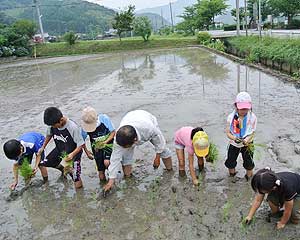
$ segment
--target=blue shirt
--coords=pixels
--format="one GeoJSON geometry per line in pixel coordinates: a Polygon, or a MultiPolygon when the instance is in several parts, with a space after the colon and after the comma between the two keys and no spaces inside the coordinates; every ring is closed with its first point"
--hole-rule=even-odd
{"type": "Polygon", "coordinates": [[[42,134],[35,132],[29,132],[20,136],[18,139],[22,145],[24,149],[24,151],[22,155],[16,162],[18,162],[23,158],[26,156],[32,156],[33,154],[38,152],[38,151],[42,146],[44,142],[45,138],[42,134]]]}

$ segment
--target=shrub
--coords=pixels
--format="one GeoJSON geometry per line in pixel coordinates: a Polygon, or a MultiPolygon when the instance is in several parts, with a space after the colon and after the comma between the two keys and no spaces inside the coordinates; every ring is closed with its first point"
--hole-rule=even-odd
{"type": "Polygon", "coordinates": [[[14,54],[19,57],[25,56],[29,55],[29,50],[23,47],[20,47],[16,48],[16,49],[14,54]]]}
{"type": "Polygon", "coordinates": [[[225,52],[225,46],[223,42],[218,39],[214,41],[212,41],[212,42],[208,44],[208,47],[215,49],[219,51],[225,52]]]}
{"type": "MultiPolygon", "coordinates": [[[[236,24],[232,24],[234,25],[228,25],[224,26],[224,31],[233,31],[237,29],[236,26],[236,24]]],[[[242,25],[240,25],[240,29],[242,30],[242,25]]]]}
{"type": "Polygon", "coordinates": [[[211,38],[210,34],[207,32],[199,32],[197,36],[197,39],[200,44],[206,44],[210,42],[211,38]]]}
{"type": "Polygon", "coordinates": [[[71,31],[72,32],[67,32],[64,36],[64,38],[63,36],[65,42],[66,42],[70,45],[74,45],[76,41],[78,38],[77,34],[76,36],[75,33],[71,31]]]}
{"type": "Polygon", "coordinates": [[[2,50],[2,57],[8,57],[13,55],[15,50],[14,48],[7,47],[3,46],[1,50],[2,50]]]}

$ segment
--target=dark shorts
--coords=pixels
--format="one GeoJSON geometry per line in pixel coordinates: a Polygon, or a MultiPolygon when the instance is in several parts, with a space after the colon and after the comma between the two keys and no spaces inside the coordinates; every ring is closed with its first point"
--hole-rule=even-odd
{"type": "Polygon", "coordinates": [[[100,171],[105,171],[106,168],[104,164],[104,160],[110,160],[112,152],[113,151],[108,150],[104,150],[106,151],[99,149],[101,150],[95,151],[93,148],[93,153],[97,167],[97,170],[100,171]]]}
{"type": "MultiPolygon", "coordinates": [[[[56,168],[58,167],[62,160],[60,157],[61,156],[61,152],[56,148],[54,148],[46,157],[45,159],[40,162],[40,165],[45,167],[49,167],[56,168]]],[[[76,182],[80,180],[81,170],[81,159],[82,151],[80,151],[75,157],[74,161],[73,162],[73,170],[74,168],[73,175],[73,181],[76,182]]]]}
{"type": "Polygon", "coordinates": [[[240,153],[242,154],[243,162],[243,167],[247,170],[251,170],[253,169],[255,165],[253,159],[253,152],[251,152],[245,147],[239,148],[234,146],[230,144],[228,148],[227,158],[225,162],[225,166],[230,169],[232,169],[236,167],[237,163],[237,159],[240,153]]]}
{"type": "MultiPolygon", "coordinates": [[[[300,194],[297,194],[293,200],[294,200],[294,202],[291,217],[292,220],[300,220],[300,194]]],[[[269,201],[273,203],[275,205],[281,208],[284,204],[284,199],[281,197],[280,196],[278,192],[277,192],[274,191],[267,195],[267,201],[269,201]]]]}

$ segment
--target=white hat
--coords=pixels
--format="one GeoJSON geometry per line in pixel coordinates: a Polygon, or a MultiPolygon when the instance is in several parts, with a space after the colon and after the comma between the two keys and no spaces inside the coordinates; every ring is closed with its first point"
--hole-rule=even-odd
{"type": "Polygon", "coordinates": [[[97,122],[98,118],[97,113],[95,109],[89,106],[84,109],[83,109],[81,117],[81,125],[84,131],[88,132],[92,132],[96,130],[97,126],[97,122]]]}

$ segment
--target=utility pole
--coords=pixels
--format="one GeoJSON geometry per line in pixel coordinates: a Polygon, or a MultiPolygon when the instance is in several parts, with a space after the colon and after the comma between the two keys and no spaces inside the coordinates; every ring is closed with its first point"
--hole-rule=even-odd
{"type": "Polygon", "coordinates": [[[39,24],[41,35],[42,40],[44,43],[44,34],[42,22],[42,15],[40,13],[39,4],[38,6],[37,0],[33,0],[35,6],[37,11],[37,13],[39,24]]]}
{"type": "Polygon", "coordinates": [[[258,25],[259,35],[261,38],[262,34],[261,23],[262,23],[261,8],[261,0],[258,0],[258,3],[259,7],[258,5],[259,11],[259,12],[258,16],[259,14],[258,19],[259,17],[258,25]]]}
{"type": "Polygon", "coordinates": [[[172,30],[173,32],[174,25],[173,18],[172,5],[171,1],[169,2],[170,10],[171,22],[172,26],[172,30]]]}
{"type": "Polygon", "coordinates": [[[240,10],[239,7],[239,0],[236,0],[236,33],[238,37],[240,34],[240,25],[239,10],[240,10]]]}
{"type": "Polygon", "coordinates": [[[245,24],[246,36],[248,36],[248,21],[247,6],[247,0],[245,0],[244,3],[245,7],[244,5],[245,12],[244,15],[245,15],[244,19],[245,18],[244,22],[245,20],[245,24]]]}

